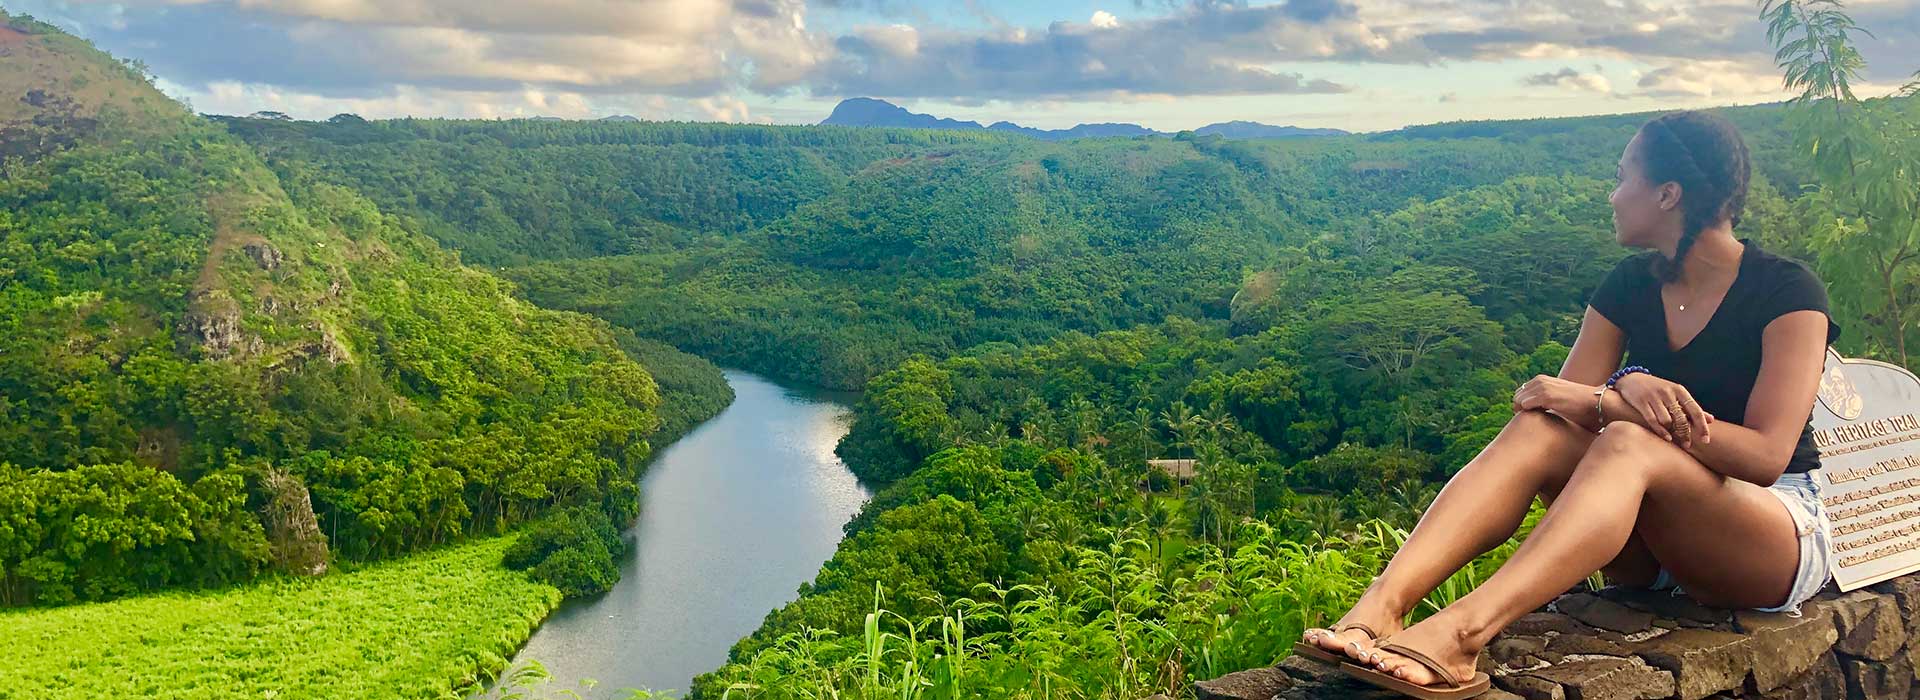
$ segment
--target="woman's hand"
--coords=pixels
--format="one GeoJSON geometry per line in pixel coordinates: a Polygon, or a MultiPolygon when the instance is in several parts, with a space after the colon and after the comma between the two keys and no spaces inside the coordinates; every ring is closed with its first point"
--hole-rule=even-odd
{"type": "Polygon", "coordinates": [[[1592,411],[1594,387],[1553,376],[1541,374],[1527,381],[1516,390],[1513,400],[1513,408],[1516,413],[1525,410],[1552,410],[1567,416],[1578,410],[1592,411]]]}
{"type": "Polygon", "coordinates": [[[1709,428],[1714,419],[1702,409],[1683,385],[1642,372],[1634,372],[1619,378],[1614,387],[1622,399],[1640,413],[1647,427],[1668,440],[1690,449],[1696,440],[1702,444],[1711,443],[1709,428]],[[1676,432],[1681,433],[1676,440],[1676,432]]]}

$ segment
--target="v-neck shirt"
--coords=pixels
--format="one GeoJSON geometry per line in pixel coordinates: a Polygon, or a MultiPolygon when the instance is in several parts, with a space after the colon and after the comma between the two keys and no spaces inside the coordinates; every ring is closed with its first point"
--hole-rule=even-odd
{"type": "MultiPolygon", "coordinates": [[[[1656,376],[1684,385],[1704,410],[1724,419],[1744,423],[1748,402],[1759,374],[1763,331],[1774,318],[1797,310],[1817,310],[1828,316],[1828,345],[1838,338],[1840,328],[1831,318],[1825,286],[1803,262],[1766,252],[1750,239],[1740,239],[1744,249],[1734,280],[1702,329],[1684,345],[1674,350],[1669,333],[1666,308],[1661,296],[1662,284],[1652,269],[1661,252],[1649,251],[1622,259],[1594,292],[1588,304],[1627,335],[1626,363],[1642,365],[1656,376]]],[[[1818,451],[1814,445],[1810,405],[1808,421],[1785,472],[1802,473],[1819,467],[1818,451]]]]}

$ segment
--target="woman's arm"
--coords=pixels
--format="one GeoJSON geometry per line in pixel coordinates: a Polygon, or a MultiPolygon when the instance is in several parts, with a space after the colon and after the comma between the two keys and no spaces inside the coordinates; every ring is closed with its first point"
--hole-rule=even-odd
{"type": "MultiPolygon", "coordinates": [[[[1603,427],[1593,394],[1620,365],[1625,354],[1626,334],[1603,315],[1589,307],[1585,312],[1580,331],[1557,377],[1540,375],[1527,382],[1515,393],[1514,410],[1549,410],[1591,431],[1603,427]]],[[[1665,425],[1653,425],[1615,391],[1604,393],[1604,414],[1607,422],[1624,420],[1639,423],[1658,433],[1666,431],[1665,425]]],[[[1705,438],[1706,428],[1697,429],[1697,437],[1705,438]]]]}
{"type": "Polygon", "coordinates": [[[1688,450],[1702,463],[1720,473],[1764,486],[1773,484],[1785,470],[1805,428],[1818,388],[1826,351],[1827,316],[1818,310],[1801,310],[1784,314],[1771,321],[1762,332],[1762,363],[1742,423],[1715,422],[1711,442],[1695,442],[1688,450]]]}

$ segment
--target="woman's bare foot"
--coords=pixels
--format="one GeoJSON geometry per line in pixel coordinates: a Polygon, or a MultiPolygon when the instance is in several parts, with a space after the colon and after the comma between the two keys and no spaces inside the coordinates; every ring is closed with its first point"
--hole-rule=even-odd
{"type": "MultiPolygon", "coordinates": [[[[1440,664],[1457,679],[1464,682],[1474,676],[1480,649],[1470,641],[1470,636],[1453,618],[1459,617],[1443,611],[1408,628],[1394,636],[1393,642],[1425,654],[1440,664]]],[[[1443,684],[1441,677],[1419,662],[1386,650],[1368,649],[1361,660],[1369,662],[1371,666],[1407,682],[1424,686],[1439,686],[1443,684]]]]}
{"type": "MultiPolygon", "coordinates": [[[[1402,613],[1392,610],[1376,601],[1369,595],[1364,595],[1333,627],[1337,628],[1348,623],[1365,625],[1381,637],[1393,635],[1403,630],[1402,613]]],[[[1309,628],[1303,632],[1302,641],[1315,645],[1329,652],[1345,655],[1358,661],[1363,653],[1372,649],[1376,639],[1360,629],[1351,628],[1339,633],[1332,632],[1330,628],[1309,628]]]]}

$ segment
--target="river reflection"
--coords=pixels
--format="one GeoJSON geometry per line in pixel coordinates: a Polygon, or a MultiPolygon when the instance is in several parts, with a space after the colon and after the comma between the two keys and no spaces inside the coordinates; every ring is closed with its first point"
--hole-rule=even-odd
{"type": "Polygon", "coordinates": [[[729,370],[725,375],[737,395],[734,402],[718,415],[663,451],[642,480],[642,514],[634,530],[636,553],[623,564],[622,581],[604,596],[568,604],[551,616],[527,643],[518,658],[539,660],[554,675],[554,687],[571,687],[580,678],[595,678],[598,687],[582,694],[590,698],[624,697],[626,688],[675,689],[683,697],[692,677],[721,666],[732,643],[757,627],[768,611],[793,599],[800,584],[811,579],[841,540],[841,529],[869,495],[832,452],[847,428],[849,396],[809,395],[790,391],[754,375],[729,370]]]}

